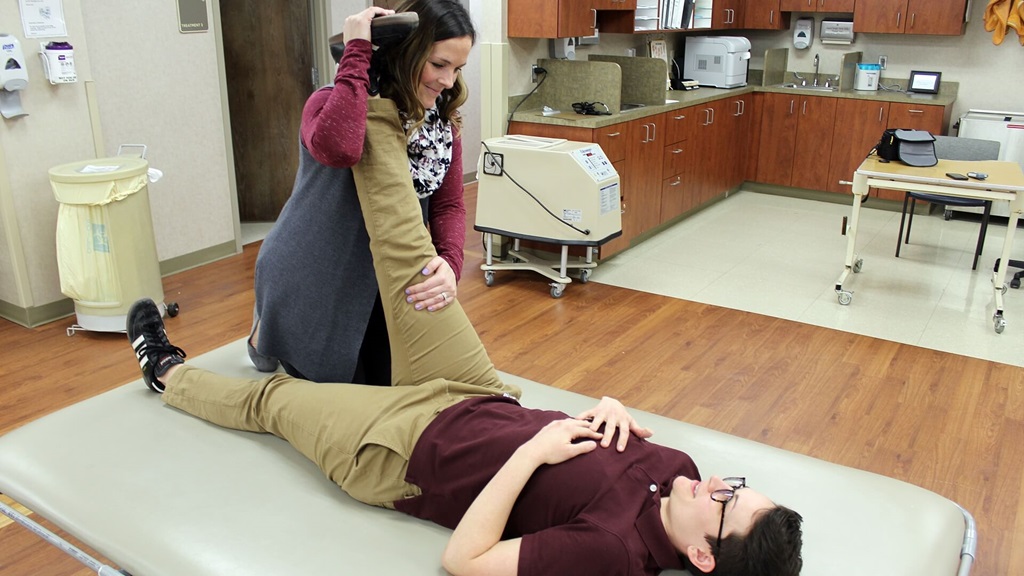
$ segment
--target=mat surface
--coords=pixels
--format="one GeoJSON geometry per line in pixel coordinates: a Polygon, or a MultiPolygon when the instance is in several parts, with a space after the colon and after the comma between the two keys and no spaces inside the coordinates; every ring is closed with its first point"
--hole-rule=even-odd
{"type": "MultiPolygon", "coordinates": [[[[0,437],[0,491],[67,530],[136,576],[324,574],[443,574],[439,560],[450,531],[405,515],[364,505],[350,498],[284,442],[271,436],[225,430],[164,406],[158,397],[136,382],[59,411],[0,437]]],[[[704,475],[746,475],[751,486],[802,513],[805,519],[804,575],[955,575],[965,524],[956,504],[931,492],[887,477],[851,469],[635,410],[639,422],[655,431],[654,441],[690,452],[704,475]]],[[[592,406],[596,400],[504,374],[503,378],[524,388],[523,405],[577,413],[592,406]]],[[[245,354],[244,339],[194,359],[192,364],[227,374],[256,376],[245,354]]]]}

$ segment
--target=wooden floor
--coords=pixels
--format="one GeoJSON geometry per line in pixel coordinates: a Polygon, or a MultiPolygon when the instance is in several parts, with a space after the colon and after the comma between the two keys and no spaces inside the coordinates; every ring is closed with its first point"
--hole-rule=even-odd
{"type": "MultiPolygon", "coordinates": [[[[543,383],[592,396],[613,395],[634,407],[827,460],[909,481],[955,500],[975,515],[980,532],[974,576],[1024,574],[1024,505],[1021,500],[1024,457],[1024,369],[767,317],[591,283],[570,285],[561,299],[552,299],[541,277],[527,272],[498,272],[494,287],[485,287],[481,273],[480,238],[470,231],[465,271],[458,296],[499,369],[543,383]]],[[[47,413],[138,378],[138,369],[123,335],[80,333],[70,338],[64,334],[70,319],[31,330],[0,320],[0,434],[47,413]]],[[[253,298],[253,267],[259,245],[251,245],[242,254],[164,279],[166,300],[180,303],[181,315],[166,322],[172,341],[195,356],[244,336],[248,332],[253,298]]],[[[0,575],[85,575],[91,573],[18,526],[0,528],[0,575]]]]}

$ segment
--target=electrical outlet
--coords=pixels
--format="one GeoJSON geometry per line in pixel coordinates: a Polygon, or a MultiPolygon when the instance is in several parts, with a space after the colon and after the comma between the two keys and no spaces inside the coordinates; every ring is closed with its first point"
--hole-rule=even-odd
{"type": "Polygon", "coordinates": [[[485,152],[483,158],[483,172],[488,175],[501,176],[503,172],[503,154],[489,152],[485,152]]]}
{"type": "Polygon", "coordinates": [[[533,83],[537,83],[538,81],[538,67],[535,63],[531,67],[531,79],[533,83]]]}
{"type": "Polygon", "coordinates": [[[887,65],[888,57],[885,55],[881,55],[878,59],[878,63],[881,69],[886,69],[887,65]]]}

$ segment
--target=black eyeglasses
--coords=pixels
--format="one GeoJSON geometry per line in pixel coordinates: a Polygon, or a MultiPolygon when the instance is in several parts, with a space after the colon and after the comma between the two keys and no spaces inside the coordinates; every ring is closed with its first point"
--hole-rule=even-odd
{"type": "Polygon", "coordinates": [[[726,505],[733,497],[738,489],[747,487],[745,477],[727,477],[721,480],[731,488],[716,490],[710,493],[711,499],[722,504],[722,510],[719,529],[716,541],[716,550],[720,547],[724,523],[724,517],[726,505]]]}

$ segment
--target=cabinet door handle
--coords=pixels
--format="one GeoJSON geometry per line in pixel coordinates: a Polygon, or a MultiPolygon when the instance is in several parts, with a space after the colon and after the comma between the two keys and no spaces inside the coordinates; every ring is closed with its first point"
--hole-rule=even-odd
{"type": "Polygon", "coordinates": [[[710,124],[714,124],[713,123],[715,119],[715,112],[714,108],[709,108],[710,114],[710,124]]]}
{"type": "Polygon", "coordinates": [[[687,117],[684,115],[680,115],[678,116],[674,116],[673,119],[679,121],[684,119],[687,117]]]}
{"type": "Polygon", "coordinates": [[[745,100],[740,100],[741,108],[740,116],[745,114],[745,100]]]}
{"type": "Polygon", "coordinates": [[[650,140],[650,124],[644,124],[642,125],[645,129],[645,136],[641,143],[648,143],[650,140]]]}
{"type": "Polygon", "coordinates": [[[593,23],[591,27],[591,28],[596,29],[597,29],[598,25],[597,18],[598,17],[596,9],[591,9],[591,10],[593,14],[593,23]]]}
{"type": "Polygon", "coordinates": [[[793,115],[794,111],[795,100],[793,99],[791,99],[789,110],[789,115],[793,115]]]}
{"type": "Polygon", "coordinates": [[[674,181],[669,185],[671,186],[679,186],[681,183],[681,177],[677,176],[674,181]]]}
{"type": "Polygon", "coordinates": [[[742,100],[737,100],[733,102],[736,106],[736,111],[733,115],[738,117],[738,116],[742,115],[742,100]]]}
{"type": "Polygon", "coordinates": [[[807,4],[809,8],[813,6],[812,5],[813,0],[807,0],[807,4]]]}
{"type": "Polygon", "coordinates": [[[896,28],[900,28],[901,18],[901,12],[897,12],[896,28]]]}
{"type": "Polygon", "coordinates": [[[913,114],[923,114],[924,112],[924,110],[915,109],[912,109],[908,110],[908,113],[913,114]]]}
{"type": "Polygon", "coordinates": [[[770,10],[770,14],[769,21],[770,24],[774,24],[774,10],[770,10]]]}
{"type": "Polygon", "coordinates": [[[710,125],[711,121],[711,109],[704,109],[705,115],[705,121],[701,125],[706,126],[710,125]]]}
{"type": "Polygon", "coordinates": [[[672,151],[672,154],[679,154],[683,152],[683,149],[679,148],[672,151]]]}
{"type": "Polygon", "coordinates": [[[611,138],[619,136],[622,133],[618,132],[614,132],[616,133],[611,133],[606,136],[609,138],[611,138]]]}
{"type": "Polygon", "coordinates": [[[911,18],[911,22],[910,20],[909,27],[912,29],[914,26],[915,19],[916,17],[916,13],[912,13],[911,18]]]}
{"type": "Polygon", "coordinates": [[[650,124],[652,133],[651,142],[656,141],[656,126],[655,122],[650,124]]]}
{"type": "Polygon", "coordinates": [[[801,114],[805,116],[806,116],[806,105],[807,101],[805,99],[802,103],[802,110],[801,114]]]}
{"type": "Polygon", "coordinates": [[[883,121],[883,117],[884,107],[880,106],[879,111],[879,116],[878,121],[881,123],[883,121]]]}

